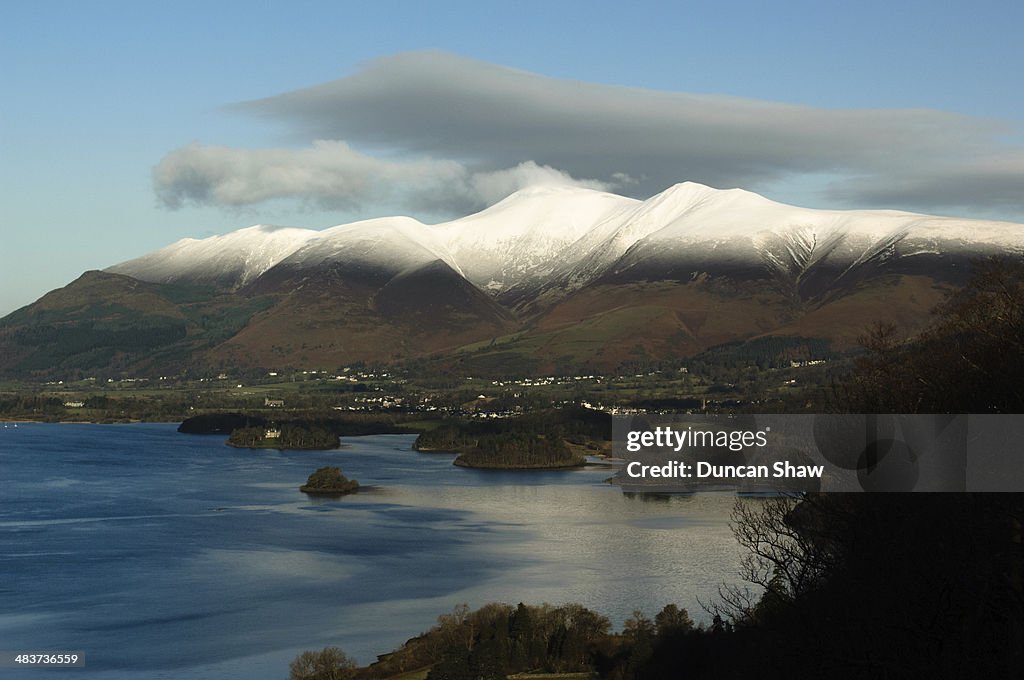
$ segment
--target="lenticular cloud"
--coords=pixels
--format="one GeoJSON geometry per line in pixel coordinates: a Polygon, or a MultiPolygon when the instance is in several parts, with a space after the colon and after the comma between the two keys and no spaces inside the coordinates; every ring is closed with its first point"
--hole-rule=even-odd
{"type": "Polygon", "coordinates": [[[650,90],[557,79],[434,51],[405,53],[373,60],[352,75],[323,84],[229,107],[233,112],[262,117],[284,126],[287,138],[301,148],[251,150],[193,144],[171,152],[157,166],[154,176],[158,196],[170,208],[189,202],[236,207],[282,197],[342,208],[384,202],[396,207],[455,213],[490,203],[529,183],[557,183],[616,190],[641,199],[683,179],[721,187],[738,186],[755,190],[800,178],[813,181],[830,201],[846,205],[924,209],[953,207],[1024,209],[1024,149],[1003,141],[1014,130],[998,121],[926,109],[828,109],[736,97],[650,90]]]}

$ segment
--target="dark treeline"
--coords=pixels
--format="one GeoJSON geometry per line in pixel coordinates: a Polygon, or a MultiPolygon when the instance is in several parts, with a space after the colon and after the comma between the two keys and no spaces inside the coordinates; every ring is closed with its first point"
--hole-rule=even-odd
{"type": "Polygon", "coordinates": [[[1024,674],[1024,610],[1020,530],[1024,507],[1016,497],[926,494],[833,494],[765,500],[762,505],[737,505],[734,521],[738,540],[746,548],[745,577],[759,589],[724,589],[716,607],[718,618],[710,630],[651,636],[631,645],[626,663],[594,662],[602,677],[627,679],[828,677],[844,679],[905,678],[1010,678],[1024,674]]]}
{"type": "Polygon", "coordinates": [[[186,418],[178,427],[178,432],[189,434],[229,434],[236,429],[266,426],[268,420],[261,416],[249,415],[238,413],[209,413],[186,418]]]}
{"type": "Polygon", "coordinates": [[[213,413],[198,415],[184,420],[178,428],[179,432],[191,434],[229,434],[238,428],[263,428],[274,427],[282,429],[289,427],[324,430],[336,436],[359,436],[375,434],[412,434],[419,431],[410,428],[403,423],[410,417],[398,415],[394,416],[381,414],[343,414],[335,415],[328,412],[322,415],[311,414],[299,417],[279,416],[267,414],[213,413]]]}
{"type": "Polygon", "coordinates": [[[437,625],[425,633],[410,640],[393,653],[381,656],[377,662],[357,672],[356,678],[388,678],[416,669],[431,668],[427,680],[467,680],[479,678],[503,678],[509,674],[523,672],[570,673],[590,671],[594,650],[608,642],[611,625],[608,619],[577,604],[530,606],[520,603],[517,607],[493,602],[473,612],[462,604],[451,613],[440,616],[437,625]]]}
{"type": "Polygon", "coordinates": [[[514,418],[479,420],[455,420],[420,434],[414,445],[417,450],[459,452],[456,465],[504,469],[569,467],[584,464],[584,456],[569,449],[566,442],[597,447],[592,442],[607,440],[611,438],[611,415],[578,406],[533,412],[514,418]]]}
{"type": "Polygon", "coordinates": [[[189,411],[190,398],[186,395],[162,395],[158,398],[150,396],[94,394],[70,396],[21,392],[0,392],[0,419],[22,420],[36,420],[46,422],[55,422],[63,420],[81,419],[96,422],[124,422],[132,420],[151,422],[162,422],[180,420],[181,414],[189,411]],[[84,405],[81,409],[69,409],[64,406],[66,401],[82,401],[84,405]]]}
{"type": "Polygon", "coordinates": [[[851,374],[837,384],[835,399],[836,410],[858,413],[1024,413],[1024,265],[1003,260],[990,260],[978,264],[974,277],[965,288],[952,295],[937,309],[934,321],[928,329],[910,342],[898,339],[892,326],[879,323],[861,340],[869,352],[860,359],[851,374]]]}
{"type": "Polygon", "coordinates": [[[55,396],[45,396],[34,394],[12,393],[0,394],[0,412],[6,415],[47,417],[48,416],[56,417],[65,415],[64,400],[55,396]]]}
{"type": "Polygon", "coordinates": [[[438,427],[420,434],[414,445],[417,450],[428,451],[432,450],[458,452],[469,450],[476,447],[481,439],[498,435],[540,435],[553,440],[562,439],[581,444],[591,440],[610,440],[612,417],[606,413],[581,407],[566,407],[557,409],[546,409],[528,413],[512,418],[475,420],[453,419],[438,427]]]}

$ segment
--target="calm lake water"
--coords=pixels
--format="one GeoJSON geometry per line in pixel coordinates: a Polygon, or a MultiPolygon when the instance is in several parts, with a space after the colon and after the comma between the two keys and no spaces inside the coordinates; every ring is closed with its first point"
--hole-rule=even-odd
{"type": "Polygon", "coordinates": [[[81,677],[109,679],[204,678],[286,679],[288,662],[300,651],[336,644],[365,664],[427,628],[457,604],[579,602],[610,617],[616,628],[637,607],[651,616],[671,601],[706,619],[696,599],[712,601],[721,582],[735,582],[741,553],[726,524],[735,499],[724,494],[655,500],[628,496],[601,482],[611,473],[601,469],[541,472],[499,472],[452,467],[453,455],[414,453],[411,436],[372,436],[345,440],[349,448],[326,452],[250,451],[225,447],[223,438],[177,434],[174,425],[21,425],[0,430],[0,651],[82,651],[87,667],[47,671],[0,669],[0,678],[81,677]],[[373,490],[335,500],[314,500],[296,490],[311,471],[331,463],[373,490]]]}

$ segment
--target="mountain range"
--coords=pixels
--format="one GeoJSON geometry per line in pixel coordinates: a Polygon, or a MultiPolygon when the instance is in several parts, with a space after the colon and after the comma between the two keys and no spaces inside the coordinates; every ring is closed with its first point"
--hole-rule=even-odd
{"type": "Polygon", "coordinates": [[[685,358],[721,344],[777,338],[846,350],[873,320],[888,321],[909,332],[922,327],[946,292],[964,282],[975,258],[993,255],[1024,257],[1024,225],[889,211],[814,210],[781,204],[740,189],[720,190],[687,181],[643,201],[576,187],[535,187],[522,190],[477,214],[430,226],[409,217],[386,217],[317,230],[259,225],[200,240],[186,239],[102,271],[93,271],[0,320],[0,372],[12,375],[61,375],[76,371],[148,374],[220,369],[334,368],[360,361],[393,362],[432,358],[486,375],[613,369],[626,363],[685,358]]]}

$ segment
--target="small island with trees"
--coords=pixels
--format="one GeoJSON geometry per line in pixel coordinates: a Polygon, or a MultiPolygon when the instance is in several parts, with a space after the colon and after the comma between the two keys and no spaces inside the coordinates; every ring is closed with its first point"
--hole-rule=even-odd
{"type": "Polygon", "coordinates": [[[450,452],[459,454],[453,464],[462,467],[507,470],[561,469],[585,466],[587,451],[599,452],[610,438],[611,418],[607,414],[582,408],[562,408],[526,414],[518,418],[495,421],[455,420],[420,434],[413,447],[420,452],[450,452]]]}
{"type": "Polygon", "coordinates": [[[338,467],[327,466],[318,469],[308,477],[306,484],[302,485],[299,490],[304,493],[314,495],[339,496],[356,492],[361,488],[357,480],[347,478],[338,467]]]}
{"type": "Polygon", "coordinates": [[[243,427],[232,430],[227,441],[227,445],[238,448],[262,448],[300,450],[323,450],[339,448],[340,440],[337,434],[326,428],[300,424],[288,424],[279,428],[271,426],[243,427]]]}
{"type": "Polygon", "coordinates": [[[454,465],[472,468],[517,470],[534,469],[553,469],[577,467],[584,465],[587,459],[582,454],[574,453],[563,440],[551,438],[541,435],[531,435],[523,433],[506,433],[481,437],[474,446],[460,454],[454,461],[454,465]]]}

